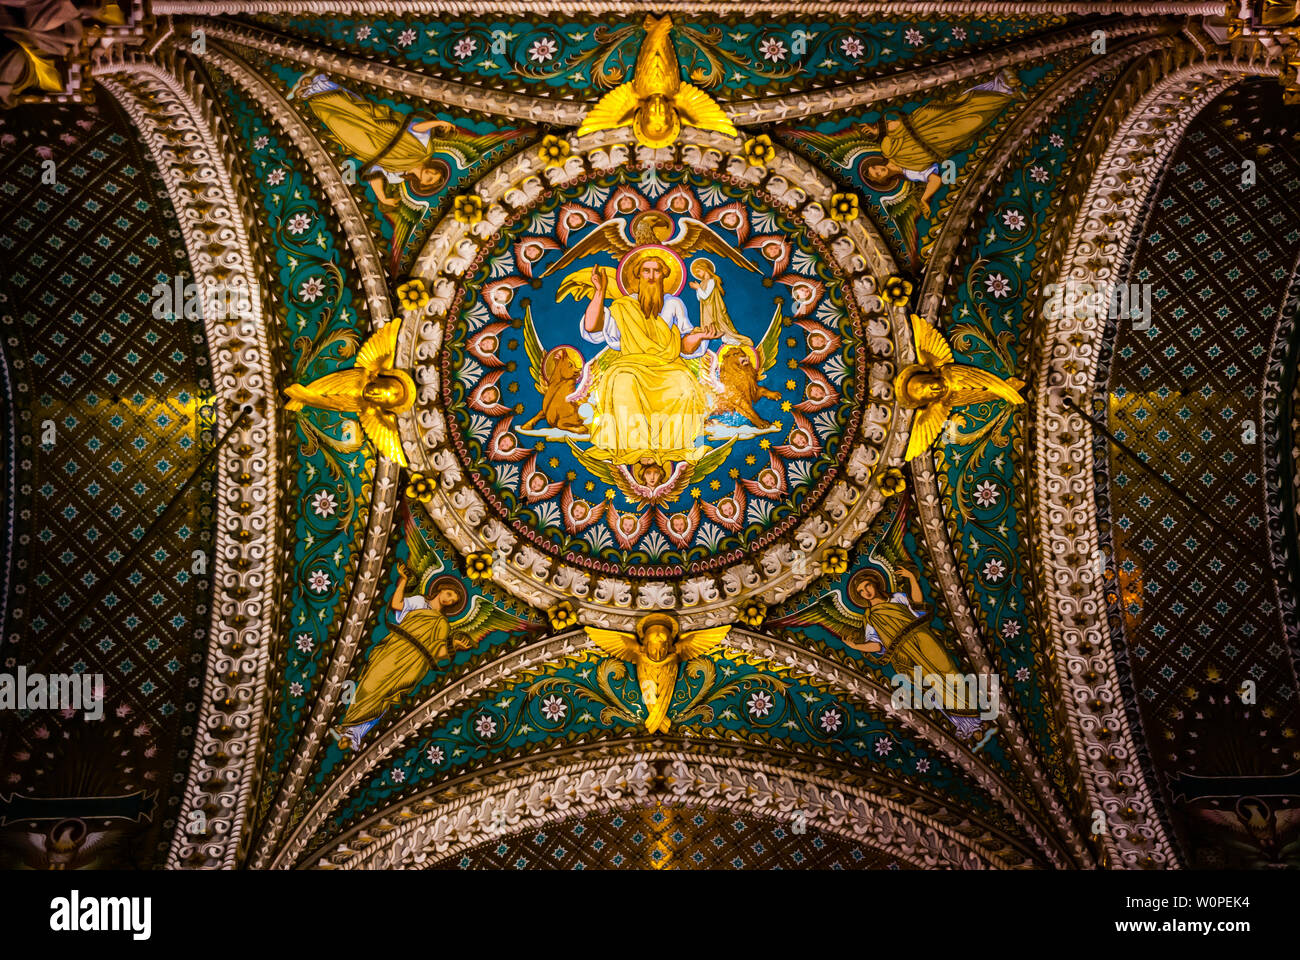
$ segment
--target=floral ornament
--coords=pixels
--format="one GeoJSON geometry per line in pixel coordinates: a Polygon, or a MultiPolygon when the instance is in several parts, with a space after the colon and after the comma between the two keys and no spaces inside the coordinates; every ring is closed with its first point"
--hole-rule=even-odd
{"type": "Polygon", "coordinates": [[[469,553],[465,558],[466,574],[473,581],[487,579],[491,577],[493,558],[492,554],[488,552],[469,553]]]}
{"type": "Polygon", "coordinates": [[[764,133],[745,141],[743,145],[743,152],[749,164],[755,166],[761,166],[770,162],[775,156],[775,149],[769,136],[764,133]]]}
{"type": "Polygon", "coordinates": [[[571,603],[567,600],[559,602],[549,609],[547,613],[552,628],[557,631],[564,630],[577,624],[577,615],[571,603]]]}
{"type": "Polygon", "coordinates": [[[430,300],[430,296],[422,280],[414,278],[397,287],[397,297],[404,311],[415,311],[423,309],[430,300]]]}
{"type": "Polygon", "coordinates": [[[830,215],[833,220],[841,223],[856,220],[859,215],[859,200],[855,194],[843,193],[834,193],[830,199],[830,215]]]}
{"type": "Polygon", "coordinates": [[[538,156],[549,166],[561,165],[570,154],[571,148],[568,141],[553,135],[546,135],[538,148],[538,156]]]}
{"type": "Polygon", "coordinates": [[[879,482],[879,488],[884,496],[891,497],[902,493],[906,487],[906,480],[901,470],[895,467],[887,469],[881,476],[879,482]]]}
{"type": "Polygon", "coordinates": [[[848,570],[848,551],[843,548],[834,547],[827,550],[823,556],[822,566],[824,573],[839,576],[848,570]]]}
{"type": "Polygon", "coordinates": [[[767,612],[767,605],[757,599],[751,599],[742,608],[739,615],[741,621],[751,628],[758,628],[764,620],[767,612]]]}
{"type": "Polygon", "coordinates": [[[431,502],[434,492],[434,485],[425,475],[413,471],[405,488],[405,496],[409,499],[425,503],[431,502]]]}
{"type": "Polygon", "coordinates": [[[484,201],[476,194],[466,194],[455,197],[453,210],[456,221],[468,225],[473,225],[483,220],[484,216],[484,201]]]}
{"type": "Polygon", "coordinates": [[[759,718],[766,716],[771,711],[774,704],[773,699],[766,691],[757,691],[751,695],[747,704],[747,708],[752,715],[759,718]]]}
{"type": "Polygon", "coordinates": [[[913,290],[913,286],[911,282],[898,275],[893,275],[886,279],[882,287],[880,295],[885,302],[892,306],[906,305],[913,290]]]}

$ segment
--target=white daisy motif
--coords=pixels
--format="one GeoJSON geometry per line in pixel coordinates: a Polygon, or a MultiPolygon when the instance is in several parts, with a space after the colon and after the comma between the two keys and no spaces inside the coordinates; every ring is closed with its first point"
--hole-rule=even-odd
{"type": "Polygon", "coordinates": [[[986,279],[986,289],[996,298],[1001,298],[1007,296],[1011,288],[1009,281],[1001,273],[995,273],[990,275],[986,279]]]}
{"type": "Polygon", "coordinates": [[[751,695],[747,704],[748,709],[753,716],[762,718],[767,715],[771,710],[773,705],[773,701],[770,695],[764,691],[758,691],[751,695]]]}
{"type": "Polygon", "coordinates": [[[1001,630],[1002,635],[1006,638],[1010,639],[1019,635],[1021,631],[1021,625],[1018,621],[1008,620],[1003,623],[1001,630]]]}
{"type": "Polygon", "coordinates": [[[1060,134],[1054,133],[1049,136],[1049,144],[1058,149],[1064,145],[1064,139],[1060,134]]]}
{"type": "Polygon", "coordinates": [[[496,732],[496,722],[490,715],[482,714],[476,718],[475,725],[476,732],[482,737],[487,738],[493,736],[496,732]]]}
{"type": "Polygon", "coordinates": [[[290,691],[292,696],[297,697],[302,695],[304,691],[303,685],[299,682],[293,682],[290,686],[290,691]]]}
{"type": "Polygon", "coordinates": [[[542,713],[549,720],[553,722],[562,719],[567,711],[567,705],[557,696],[552,695],[542,702],[542,713]]]}
{"type": "Polygon", "coordinates": [[[308,586],[311,591],[319,594],[324,592],[329,589],[330,583],[330,579],[326,572],[322,570],[316,570],[309,575],[308,582],[308,586]]]}
{"type": "Polygon", "coordinates": [[[393,781],[399,783],[404,782],[406,778],[406,774],[404,770],[400,768],[395,768],[392,772],[392,777],[393,781]]]}
{"type": "Polygon", "coordinates": [[[285,169],[278,168],[267,175],[267,183],[272,186],[277,186],[284,182],[286,174],[285,169]]]}
{"type": "Polygon", "coordinates": [[[337,502],[333,494],[327,491],[320,491],[312,498],[312,507],[317,516],[322,518],[326,518],[334,514],[337,508],[337,502]]]}
{"type": "Polygon", "coordinates": [[[1030,672],[1027,667],[1019,667],[1015,674],[1015,679],[1021,683],[1029,678],[1030,672]]]}
{"type": "Polygon", "coordinates": [[[951,36],[954,40],[963,41],[967,38],[967,31],[961,27],[953,27],[951,31],[951,36]]]}
{"type": "Polygon", "coordinates": [[[910,28],[904,32],[904,38],[907,43],[912,46],[917,47],[921,46],[924,42],[924,38],[921,32],[914,28],[910,28]]]}
{"type": "Polygon", "coordinates": [[[314,643],[310,634],[303,633],[298,635],[297,640],[297,645],[300,651],[305,652],[310,652],[313,647],[314,643]]]}
{"type": "Polygon", "coordinates": [[[770,37],[760,43],[760,51],[766,60],[774,62],[786,59],[787,49],[784,43],[779,39],[770,37]]]}
{"type": "Polygon", "coordinates": [[[444,758],[444,752],[441,747],[433,746],[427,751],[426,756],[431,763],[438,764],[442,762],[444,758]]]}
{"type": "Polygon", "coordinates": [[[287,225],[288,233],[296,235],[305,232],[311,223],[311,218],[308,214],[300,213],[291,217],[287,225]]]}
{"type": "Polygon", "coordinates": [[[975,489],[975,500],[982,507],[987,507],[998,502],[1000,495],[1000,491],[995,485],[988,481],[984,481],[975,489]]]}
{"type": "Polygon", "coordinates": [[[538,63],[542,63],[548,61],[553,58],[558,48],[554,40],[547,38],[542,38],[535,41],[530,47],[528,53],[530,59],[538,63]]]}
{"type": "Polygon", "coordinates": [[[849,36],[842,38],[840,45],[841,49],[846,56],[854,58],[858,58],[862,56],[864,51],[864,45],[861,40],[855,37],[849,36]]]}
{"type": "Polygon", "coordinates": [[[406,29],[401,32],[398,37],[396,42],[398,46],[405,47],[410,45],[414,42],[416,35],[414,30],[410,29],[406,29]]]}
{"type": "Polygon", "coordinates": [[[984,565],[983,574],[985,579],[991,582],[996,582],[1001,580],[1006,572],[1006,568],[1002,561],[997,559],[991,559],[984,565]]]}
{"type": "Polygon", "coordinates": [[[923,773],[927,772],[930,766],[930,761],[927,759],[922,759],[917,761],[916,768],[918,773],[923,773]]]}
{"type": "Polygon", "coordinates": [[[820,721],[820,725],[825,731],[830,732],[838,729],[841,724],[842,719],[840,714],[837,710],[831,709],[822,714],[820,721]]]}
{"type": "Polygon", "coordinates": [[[1047,181],[1049,177],[1047,170],[1041,166],[1035,165],[1030,170],[1030,176],[1036,183],[1043,183],[1047,181]]]}
{"type": "Polygon", "coordinates": [[[259,136],[254,141],[254,147],[258,150],[264,149],[269,143],[269,138],[266,136],[259,136]]]}
{"type": "Polygon", "coordinates": [[[463,37],[457,41],[453,47],[453,52],[456,57],[463,59],[470,57],[477,50],[477,41],[472,37],[463,37]]]}
{"type": "Polygon", "coordinates": [[[371,27],[367,25],[362,25],[355,30],[355,38],[359,41],[367,39],[371,33],[371,27]]]}
{"type": "Polygon", "coordinates": [[[1019,210],[1009,209],[1003,212],[1002,217],[1003,222],[1006,227],[1011,230],[1020,230],[1026,225],[1026,218],[1019,210]]]}
{"type": "Polygon", "coordinates": [[[324,290],[324,284],[322,279],[318,277],[311,277],[301,285],[298,291],[299,298],[308,302],[312,302],[320,296],[324,290]]]}
{"type": "Polygon", "coordinates": [[[892,740],[888,737],[880,737],[875,742],[875,750],[878,756],[887,756],[892,750],[892,740]]]}

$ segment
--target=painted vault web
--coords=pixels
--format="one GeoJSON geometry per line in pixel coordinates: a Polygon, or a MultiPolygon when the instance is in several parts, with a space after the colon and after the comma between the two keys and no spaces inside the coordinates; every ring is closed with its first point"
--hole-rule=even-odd
{"type": "Polygon", "coordinates": [[[1224,20],[1194,4],[1139,4],[1109,16],[1077,3],[1018,4],[1014,15],[943,3],[836,18],[773,7],[765,18],[612,9],[435,17],[398,4],[385,17],[311,5],[157,2],[87,29],[101,49],[61,64],[62,92],[36,67],[1,120],[7,415],[4,665],[104,673],[110,725],[27,710],[6,714],[0,780],[12,862],[90,865],[307,867],[986,868],[1280,864],[1294,859],[1294,408],[1295,144],[1284,25],[1224,20]],[[1054,290],[1103,281],[1154,288],[1149,329],[1080,305],[1053,314],[1054,290]],[[154,285],[177,276],[202,288],[198,314],[151,310],[154,285]],[[1236,532],[1194,535],[1192,509],[1139,465],[1154,466],[1236,532]],[[196,466],[202,477],[131,566],[120,562],[196,466]],[[1205,747],[1210,720],[1268,753],[1205,747]],[[87,732],[108,729],[129,759],[105,766],[87,732]],[[225,316],[215,298],[236,283],[253,293],[249,311],[225,316]],[[108,804],[139,795],[149,810],[127,820],[108,804]],[[171,569],[199,549],[207,578],[171,569]],[[45,159],[74,194],[45,189],[45,159]],[[985,700],[955,696],[964,676],[985,700]]]}

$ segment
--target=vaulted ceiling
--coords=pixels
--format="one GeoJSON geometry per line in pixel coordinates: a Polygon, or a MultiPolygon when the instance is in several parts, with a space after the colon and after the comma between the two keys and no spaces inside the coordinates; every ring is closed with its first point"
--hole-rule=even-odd
{"type": "Polygon", "coordinates": [[[0,711],[0,863],[31,866],[216,868],[1158,868],[1293,865],[1297,824],[1296,391],[1300,178],[1296,27],[1271,3],[1224,20],[1222,4],[1049,2],[796,4],[631,3],[388,5],[337,0],[159,1],[69,12],[59,29],[10,17],[0,115],[4,489],[0,672],[103,676],[103,720],[42,703],[0,711]],[[977,706],[944,700],[959,675],[986,696],[977,706]]]}

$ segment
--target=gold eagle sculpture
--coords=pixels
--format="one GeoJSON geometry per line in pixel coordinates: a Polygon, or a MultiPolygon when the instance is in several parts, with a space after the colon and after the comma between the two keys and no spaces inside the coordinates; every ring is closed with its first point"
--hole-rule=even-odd
{"type": "Polygon", "coordinates": [[[647,710],[645,725],[648,732],[667,732],[671,724],[667,714],[675,690],[680,664],[692,659],[710,654],[719,648],[730,630],[730,625],[686,632],[680,635],[677,619],[667,613],[650,613],[636,624],[636,635],[608,629],[588,626],[583,627],[591,641],[608,655],[634,664],[643,702],[647,710]]]}
{"type": "Polygon", "coordinates": [[[1018,405],[1024,402],[1018,391],[1025,384],[1015,377],[1004,381],[995,374],[967,365],[957,364],[951,349],[939,331],[923,317],[912,313],[911,321],[919,362],[905,367],[895,378],[895,395],[901,407],[918,409],[904,458],[910,461],[930,446],[955,407],[997,399],[1018,405]]]}
{"type": "Polygon", "coordinates": [[[579,136],[603,130],[618,129],[631,123],[634,135],[639,143],[652,148],[666,147],[677,141],[683,124],[738,137],[737,130],[718,104],[702,90],[681,80],[679,62],[671,37],[672,17],[647,15],[644,24],[646,36],[638,54],[632,80],[617,87],[601,98],[590,110],[577,131],[579,136]]]}
{"type": "Polygon", "coordinates": [[[290,398],[285,408],[289,411],[301,410],[304,406],[356,414],[364,432],[380,454],[403,467],[409,466],[397,430],[397,417],[413,406],[416,394],[415,384],[409,374],[393,366],[401,319],[394,318],[369,338],[359,351],[354,367],[325,375],[306,385],[296,384],[289,386],[284,393],[290,398]]]}

